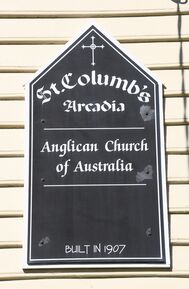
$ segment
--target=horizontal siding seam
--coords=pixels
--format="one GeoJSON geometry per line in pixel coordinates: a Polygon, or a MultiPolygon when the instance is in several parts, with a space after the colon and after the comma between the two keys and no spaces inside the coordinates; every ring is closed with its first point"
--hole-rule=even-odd
{"type": "Polygon", "coordinates": [[[0,281],[20,280],[53,279],[61,279],[65,278],[69,279],[88,278],[112,278],[110,279],[117,278],[136,278],[147,277],[151,278],[155,277],[170,278],[189,278],[189,271],[182,270],[178,270],[172,271],[168,267],[168,269],[150,271],[146,269],[141,269],[137,271],[135,270],[127,269],[123,271],[123,269],[118,272],[103,269],[100,271],[99,269],[92,272],[93,269],[87,272],[82,272],[82,268],[78,273],[78,270],[71,269],[71,272],[66,272],[62,269],[63,272],[59,273],[53,271],[48,273],[37,271],[36,273],[32,273],[30,270],[26,270],[22,273],[16,273],[12,272],[8,273],[0,274],[0,281]]]}
{"type": "MultiPolygon", "coordinates": [[[[21,66],[4,66],[6,67],[1,66],[0,69],[0,73],[35,73],[41,68],[39,67],[21,66]]],[[[147,68],[154,71],[155,70],[176,70],[189,69],[189,63],[185,62],[184,64],[176,64],[172,63],[168,64],[150,64],[146,65],[147,68]]]]}
{"type": "MultiPolygon", "coordinates": [[[[22,241],[0,241],[0,250],[3,249],[10,249],[23,248],[23,246],[22,241]]],[[[189,246],[189,239],[172,239],[170,243],[171,243],[171,245],[175,247],[177,246],[181,247],[180,246],[186,247],[184,246],[189,246]]]]}
{"type": "Polygon", "coordinates": [[[10,158],[14,157],[12,158],[17,158],[24,157],[24,152],[20,150],[21,151],[10,151],[6,150],[8,151],[0,151],[0,158],[10,158]]]}
{"type": "MultiPolygon", "coordinates": [[[[20,93],[6,93],[8,94],[4,93],[6,94],[0,94],[0,101],[11,101],[24,100],[25,98],[25,96],[20,93]]],[[[168,98],[181,97],[181,98],[184,97],[189,97],[189,92],[185,92],[185,93],[182,92],[180,93],[176,91],[166,91],[165,89],[164,93],[164,97],[168,98]]]]}
{"type": "MultiPolygon", "coordinates": [[[[130,37],[120,36],[113,36],[121,43],[147,43],[166,42],[188,42],[189,40],[189,35],[174,36],[170,35],[156,36],[151,35],[147,36],[134,36],[130,37]]],[[[8,38],[0,37],[0,45],[14,45],[12,44],[18,45],[22,45],[20,44],[27,45],[34,45],[61,44],[65,44],[67,43],[69,39],[67,38],[62,37],[52,38],[47,38],[39,37],[41,38],[35,37],[36,38],[31,37],[27,38],[26,37],[20,38],[19,37],[15,38],[12,37],[8,38]]]]}
{"type": "Polygon", "coordinates": [[[0,101],[19,101],[19,100],[23,101],[25,99],[24,95],[19,94],[21,93],[16,93],[8,94],[4,93],[6,94],[0,94],[0,101]]]}
{"type": "Polygon", "coordinates": [[[188,125],[189,123],[189,119],[183,120],[185,119],[179,119],[181,120],[175,119],[168,119],[170,120],[165,120],[165,125],[169,126],[173,126],[188,125]]]}
{"type": "MultiPolygon", "coordinates": [[[[0,158],[23,158],[24,156],[24,151],[22,150],[15,151],[13,150],[0,150],[0,158]]],[[[166,154],[169,155],[188,155],[189,153],[189,147],[185,147],[187,148],[180,148],[182,149],[178,148],[177,149],[175,148],[167,148],[166,150],[166,154]]]]}
{"type": "Polygon", "coordinates": [[[175,215],[180,214],[183,215],[181,214],[188,215],[189,213],[189,207],[170,207],[169,212],[171,215],[177,214],[175,215]]]}
{"type": "Polygon", "coordinates": [[[24,127],[24,123],[22,122],[0,122],[0,129],[15,129],[13,128],[18,129],[23,129],[24,127]]]}
{"type": "MultiPolygon", "coordinates": [[[[24,216],[24,212],[22,211],[13,210],[7,211],[1,211],[0,209],[0,218],[22,218],[24,216]]],[[[169,210],[168,209],[170,215],[188,215],[189,213],[189,207],[170,207],[169,210]]]]}
{"type": "Polygon", "coordinates": [[[24,181],[22,180],[0,180],[0,188],[16,187],[24,187],[24,181]]]}
{"type": "Polygon", "coordinates": [[[28,18],[32,19],[35,18],[66,18],[107,18],[112,17],[110,18],[119,17],[143,17],[168,16],[185,15],[189,15],[189,10],[179,10],[176,8],[174,9],[159,9],[129,10],[94,10],[92,11],[88,10],[76,11],[78,10],[57,11],[58,10],[50,11],[45,11],[37,10],[33,11],[29,10],[25,11],[18,11],[20,10],[14,11],[9,10],[7,11],[1,11],[0,14],[0,18],[2,19],[6,18],[11,19],[24,18],[28,19],[28,18]]]}
{"type": "Polygon", "coordinates": [[[22,218],[24,214],[23,213],[22,211],[0,211],[0,218],[22,218]]]}
{"type": "Polygon", "coordinates": [[[20,241],[0,241],[0,249],[12,249],[19,248],[23,248],[22,242],[20,241]]]}
{"type": "MultiPolygon", "coordinates": [[[[0,188],[3,187],[1,188],[10,187],[23,187],[24,185],[24,180],[0,180],[0,188]]],[[[177,185],[189,184],[189,178],[178,178],[180,179],[174,178],[169,178],[167,182],[170,185],[174,185],[179,184],[177,185]]]]}
{"type": "MultiPolygon", "coordinates": [[[[0,122],[0,129],[23,129],[24,127],[24,122],[14,121],[12,122],[0,122]]],[[[165,120],[165,125],[170,126],[175,126],[188,125],[189,123],[189,119],[184,120],[182,119],[178,120],[180,119],[168,119],[170,120],[165,120]]]]}
{"type": "MultiPolygon", "coordinates": [[[[187,147],[180,149],[179,147],[178,149],[172,148],[168,148],[166,149],[166,153],[169,155],[185,155],[189,154],[189,147],[187,147]]],[[[1,153],[0,155],[1,157],[1,153]]]]}

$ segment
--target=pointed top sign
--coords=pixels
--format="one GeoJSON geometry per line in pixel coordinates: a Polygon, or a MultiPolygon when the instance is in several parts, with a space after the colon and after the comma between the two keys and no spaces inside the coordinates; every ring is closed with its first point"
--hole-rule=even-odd
{"type": "MultiPolygon", "coordinates": [[[[152,79],[156,80],[162,86],[162,82],[157,78],[157,76],[153,73],[146,67],[137,59],[132,55],[130,53],[127,49],[123,49],[119,42],[115,39],[109,35],[96,25],[92,24],[92,25],[87,26],[86,30],[82,32],[68,41],[61,53],[46,66],[42,68],[34,75],[34,80],[41,72],[45,72],[48,69],[55,65],[65,57],[69,53],[79,46],[84,52],[84,54],[92,56],[89,59],[90,63],[92,66],[96,65],[95,59],[95,55],[98,50],[102,50],[103,53],[100,54],[99,57],[106,56],[107,50],[103,51],[106,44],[109,48],[113,48],[114,52],[119,54],[122,58],[131,63],[131,65],[135,66],[142,71],[150,75],[152,79]],[[98,43],[97,44],[96,39],[98,39],[98,43]],[[87,42],[84,41],[87,39],[87,42]],[[88,52],[85,50],[89,50],[88,52]]],[[[80,55],[81,60],[83,58],[82,52],[80,55]]]]}
{"type": "Polygon", "coordinates": [[[28,194],[26,216],[28,227],[26,235],[25,256],[25,268],[44,267],[165,267],[169,266],[169,252],[164,143],[162,100],[162,85],[152,73],[122,49],[119,43],[92,25],[76,38],[67,44],[61,54],[48,65],[37,73],[27,87],[27,109],[28,113],[27,128],[28,132],[27,161],[27,175],[25,184],[28,194]]]}

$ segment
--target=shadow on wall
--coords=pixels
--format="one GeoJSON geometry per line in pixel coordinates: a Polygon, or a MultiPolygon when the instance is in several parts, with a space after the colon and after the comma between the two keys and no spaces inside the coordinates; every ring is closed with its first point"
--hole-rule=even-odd
{"type": "Polygon", "coordinates": [[[170,0],[173,2],[179,5],[180,4],[184,4],[188,3],[188,0],[170,0]]]}
{"type": "MultiPolygon", "coordinates": [[[[177,29],[179,45],[179,56],[178,54],[179,62],[179,67],[181,75],[181,91],[183,102],[183,111],[184,113],[183,118],[185,126],[186,147],[188,153],[189,147],[189,131],[187,121],[187,95],[186,86],[184,64],[184,51],[183,47],[182,30],[182,15],[180,7],[185,4],[189,4],[188,3],[189,0],[169,0],[173,2],[177,5],[177,14],[178,18],[177,23],[177,29]]],[[[189,154],[187,159],[188,165],[188,173],[189,171],[189,154]]],[[[168,184],[168,197],[170,192],[170,187],[168,184]]],[[[165,138],[167,134],[167,129],[166,131],[166,133],[165,138]]]]}
{"type": "MultiPolygon", "coordinates": [[[[183,44],[182,35],[182,15],[180,10],[180,6],[188,3],[188,0],[170,0],[173,2],[177,4],[177,8],[178,20],[177,24],[178,34],[178,39],[180,44],[179,55],[179,62],[181,74],[181,89],[183,100],[183,108],[184,113],[183,117],[185,125],[185,131],[186,141],[187,151],[189,147],[189,132],[187,122],[187,94],[185,84],[185,79],[184,60],[183,44]]],[[[188,156],[188,172],[189,170],[189,154],[188,156]]]]}

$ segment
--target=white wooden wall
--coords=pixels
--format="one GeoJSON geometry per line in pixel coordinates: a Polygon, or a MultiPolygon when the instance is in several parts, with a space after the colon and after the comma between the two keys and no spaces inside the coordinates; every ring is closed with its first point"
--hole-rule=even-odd
{"type": "Polygon", "coordinates": [[[189,4],[187,0],[181,0],[184,4],[177,5],[174,0],[131,0],[97,0],[93,1],[85,0],[48,0],[44,1],[36,0],[29,1],[21,0],[0,0],[0,289],[17,288],[95,288],[151,288],[155,289],[160,287],[176,289],[181,288],[189,288],[189,4]],[[168,270],[130,270],[126,269],[118,270],[73,270],[39,271],[23,272],[22,268],[23,220],[24,176],[24,83],[31,78],[35,71],[57,55],[59,51],[68,40],[83,28],[91,19],[104,28],[108,33],[112,35],[138,59],[155,72],[165,85],[165,120],[168,186],[172,268],[168,270]]]}

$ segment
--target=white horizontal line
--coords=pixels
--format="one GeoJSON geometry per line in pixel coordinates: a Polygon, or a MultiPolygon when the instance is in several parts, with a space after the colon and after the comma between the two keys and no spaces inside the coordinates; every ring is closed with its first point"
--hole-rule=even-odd
{"type": "Polygon", "coordinates": [[[56,131],[77,130],[142,130],[145,128],[143,127],[115,127],[99,128],[95,128],[91,127],[93,128],[44,128],[45,131],[54,131],[52,130],[56,131]]]}
{"type": "MultiPolygon", "coordinates": [[[[93,257],[89,258],[88,257],[78,258],[73,258],[67,257],[69,258],[60,258],[44,259],[31,259],[31,261],[49,261],[64,260],[62,261],[67,260],[109,260],[113,259],[120,260],[159,260],[162,258],[160,257],[112,257],[106,258],[108,257],[103,257],[95,258],[97,257],[91,258],[93,257]]],[[[91,263],[87,264],[88,265],[91,263]]],[[[54,265],[53,263],[52,265],[54,265]]],[[[67,265],[69,265],[68,263],[67,265]]],[[[98,263],[97,265],[99,265],[98,263]]],[[[106,267],[106,264],[105,265],[106,267]]]]}
{"type": "Polygon", "coordinates": [[[99,187],[104,186],[102,187],[109,186],[146,186],[146,184],[142,183],[144,184],[134,184],[128,183],[130,184],[53,184],[55,185],[51,184],[44,185],[44,187],[86,187],[84,186],[89,187],[99,187]]]}

